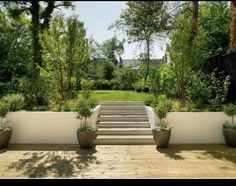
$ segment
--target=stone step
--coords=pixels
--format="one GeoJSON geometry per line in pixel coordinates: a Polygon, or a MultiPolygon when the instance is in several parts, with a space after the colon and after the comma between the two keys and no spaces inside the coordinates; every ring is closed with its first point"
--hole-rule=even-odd
{"type": "Polygon", "coordinates": [[[148,122],[130,121],[128,122],[126,121],[127,122],[118,121],[101,121],[97,123],[97,127],[100,128],[150,128],[150,123],[148,122]]]}
{"type": "Polygon", "coordinates": [[[124,105],[129,106],[144,106],[144,102],[102,102],[98,103],[101,104],[103,106],[126,106],[124,105]]]}
{"type": "Polygon", "coordinates": [[[94,144],[100,145],[117,144],[154,144],[154,140],[152,135],[98,135],[96,139],[94,140],[94,144]]]}
{"type": "Polygon", "coordinates": [[[101,106],[101,110],[145,110],[145,107],[143,106],[129,106],[123,105],[125,106],[101,106]]]}
{"type": "Polygon", "coordinates": [[[98,121],[148,121],[148,117],[145,115],[101,115],[98,117],[98,121]]]}
{"type": "Polygon", "coordinates": [[[100,115],[146,115],[146,111],[144,110],[106,110],[102,109],[100,112],[100,115]]]}
{"type": "Polygon", "coordinates": [[[99,128],[96,132],[97,135],[151,135],[152,133],[152,132],[151,128],[99,128]]]}

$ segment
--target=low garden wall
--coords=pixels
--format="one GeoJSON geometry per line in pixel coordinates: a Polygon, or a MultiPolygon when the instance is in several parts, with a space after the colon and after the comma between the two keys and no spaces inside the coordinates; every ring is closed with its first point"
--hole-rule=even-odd
{"type": "MultiPolygon", "coordinates": [[[[15,143],[19,144],[23,143],[32,144],[78,144],[76,133],[77,128],[78,129],[80,121],[79,119],[76,119],[76,114],[72,112],[28,112],[21,111],[23,112],[10,112],[7,119],[11,121],[13,129],[12,137],[10,143],[15,143]]],[[[100,105],[94,109],[93,114],[88,121],[94,126],[95,126],[100,109],[100,105]]]]}
{"type": "MultiPolygon", "coordinates": [[[[72,112],[9,112],[8,119],[12,122],[13,132],[10,143],[25,144],[23,143],[32,144],[78,144],[76,132],[79,126],[80,120],[76,118],[76,114],[72,112]]],[[[224,143],[224,140],[222,132],[222,125],[224,121],[230,121],[230,118],[226,116],[223,112],[169,112],[166,120],[173,127],[170,142],[172,144],[191,144],[198,143],[196,144],[213,143],[224,143]]],[[[152,129],[158,120],[151,107],[145,107],[152,129]]],[[[98,105],[94,110],[94,112],[89,121],[95,126],[100,109],[98,105]]]]}
{"type": "MultiPolygon", "coordinates": [[[[225,143],[224,140],[222,130],[222,125],[224,121],[230,121],[230,118],[223,113],[225,112],[170,112],[167,116],[166,120],[169,124],[169,125],[173,127],[170,140],[170,144],[191,144],[198,143],[196,144],[213,143],[225,143]]],[[[152,107],[145,107],[152,129],[158,121],[158,119],[153,111],[152,107]]]]}

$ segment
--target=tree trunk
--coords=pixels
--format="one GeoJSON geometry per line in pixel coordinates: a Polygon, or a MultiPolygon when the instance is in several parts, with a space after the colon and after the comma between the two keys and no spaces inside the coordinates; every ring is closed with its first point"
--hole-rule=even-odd
{"type": "Polygon", "coordinates": [[[193,43],[193,39],[194,40],[197,34],[198,17],[199,7],[199,1],[192,1],[193,8],[192,19],[192,23],[191,32],[190,39],[189,43],[190,41],[190,47],[193,43]]]}
{"type": "Polygon", "coordinates": [[[236,3],[235,1],[231,1],[230,6],[231,21],[230,24],[230,51],[231,51],[236,48],[236,3]]]}
{"type": "Polygon", "coordinates": [[[150,57],[150,39],[149,36],[146,40],[147,48],[147,60],[146,69],[145,80],[144,84],[146,84],[146,81],[149,73],[149,69],[150,57]]]}
{"type": "Polygon", "coordinates": [[[39,36],[40,31],[39,14],[39,9],[40,11],[39,1],[31,1],[32,5],[31,9],[32,19],[32,27],[33,45],[33,63],[34,77],[37,81],[39,79],[40,73],[40,68],[38,68],[42,66],[41,45],[40,47],[39,36]]]}

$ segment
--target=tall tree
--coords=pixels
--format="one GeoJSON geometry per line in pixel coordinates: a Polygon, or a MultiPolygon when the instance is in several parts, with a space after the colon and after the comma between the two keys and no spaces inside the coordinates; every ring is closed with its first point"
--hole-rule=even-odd
{"type": "Polygon", "coordinates": [[[231,18],[230,27],[230,47],[229,45],[230,51],[232,50],[235,50],[236,46],[236,3],[235,1],[231,1],[230,4],[230,14],[231,18]]]}
{"type": "Polygon", "coordinates": [[[10,17],[6,12],[1,9],[0,12],[0,95],[11,92],[17,91],[18,86],[20,78],[25,77],[31,77],[32,67],[31,68],[32,60],[32,49],[30,41],[31,41],[31,33],[29,27],[29,23],[24,16],[21,16],[19,20],[15,20],[10,17]]]}
{"type": "Polygon", "coordinates": [[[149,72],[150,54],[150,48],[153,43],[155,36],[162,35],[160,34],[169,29],[169,22],[171,17],[167,14],[166,7],[167,7],[164,1],[127,1],[127,9],[123,10],[120,16],[120,20],[116,21],[110,28],[116,27],[116,28],[124,30],[128,36],[128,42],[145,42],[146,47],[147,59],[146,71],[145,76],[145,83],[149,72]]]}
{"type": "Polygon", "coordinates": [[[193,6],[192,11],[192,26],[190,38],[190,47],[193,44],[193,40],[196,38],[197,34],[198,19],[199,7],[199,1],[192,1],[192,8],[193,6]]]}
{"type": "Polygon", "coordinates": [[[124,45],[125,40],[119,41],[116,36],[115,36],[110,39],[103,42],[101,46],[102,52],[105,58],[112,61],[115,65],[117,62],[116,56],[121,57],[122,53],[124,52],[124,48],[123,43],[124,45]]]}
{"type": "Polygon", "coordinates": [[[69,17],[68,19],[64,20],[62,16],[56,16],[53,20],[49,30],[43,33],[41,39],[43,50],[43,61],[47,64],[45,70],[45,77],[48,77],[52,90],[51,90],[59,103],[65,102],[72,97],[72,91],[76,84],[77,72],[78,66],[82,65],[89,59],[88,52],[88,43],[86,37],[85,39],[86,33],[83,23],[79,21],[77,17],[69,17]]]}
{"type": "Polygon", "coordinates": [[[68,8],[72,6],[72,3],[68,1],[62,1],[58,2],[54,1],[37,1],[31,0],[33,1],[19,1],[11,2],[9,1],[5,3],[5,5],[8,9],[10,13],[13,17],[19,17],[22,13],[26,13],[26,14],[31,16],[31,28],[33,40],[32,39],[33,51],[33,63],[34,77],[37,81],[40,75],[40,67],[42,67],[43,66],[42,61],[42,48],[39,41],[39,34],[49,27],[49,23],[52,14],[55,9],[60,7],[64,7],[68,8]]]}

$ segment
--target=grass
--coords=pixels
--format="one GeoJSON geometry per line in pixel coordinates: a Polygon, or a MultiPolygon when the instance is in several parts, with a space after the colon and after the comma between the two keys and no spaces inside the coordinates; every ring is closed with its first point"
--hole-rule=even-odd
{"type": "Polygon", "coordinates": [[[150,94],[151,93],[138,93],[135,91],[130,91],[112,90],[95,90],[94,92],[93,90],[92,98],[96,100],[97,101],[145,101],[146,99],[150,94]]]}

